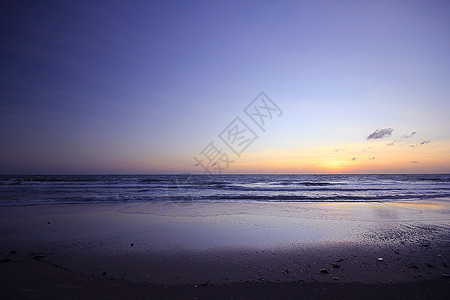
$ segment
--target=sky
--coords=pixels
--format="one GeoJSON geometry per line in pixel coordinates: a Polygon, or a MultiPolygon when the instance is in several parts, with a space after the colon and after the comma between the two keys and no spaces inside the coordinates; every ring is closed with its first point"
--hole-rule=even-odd
{"type": "Polygon", "coordinates": [[[2,1],[0,5],[0,174],[204,173],[450,173],[450,1],[66,1],[2,1]]]}

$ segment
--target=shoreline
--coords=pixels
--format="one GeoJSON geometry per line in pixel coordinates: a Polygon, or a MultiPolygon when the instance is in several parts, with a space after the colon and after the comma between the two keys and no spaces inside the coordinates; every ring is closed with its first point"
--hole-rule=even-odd
{"type": "Polygon", "coordinates": [[[331,200],[315,199],[313,198],[309,200],[281,200],[241,199],[237,200],[229,199],[199,200],[200,199],[186,200],[143,200],[132,200],[120,201],[116,200],[106,201],[108,200],[94,201],[66,202],[42,202],[34,203],[30,202],[18,204],[6,203],[0,203],[0,208],[13,207],[56,206],[66,205],[70,206],[85,205],[113,205],[126,204],[131,205],[154,204],[165,204],[170,203],[182,208],[200,204],[269,204],[273,203],[294,204],[364,204],[376,203],[383,204],[394,204],[398,205],[411,203],[412,204],[419,205],[444,201],[450,201],[450,197],[446,197],[438,196],[439,197],[421,198],[403,198],[372,200],[374,199],[366,200],[331,200]]]}
{"type": "MultiPolygon", "coordinates": [[[[448,284],[450,269],[450,240],[449,199],[442,199],[418,203],[286,203],[197,203],[191,206],[182,207],[166,203],[134,203],[3,207],[0,211],[0,250],[3,293],[19,297],[21,291],[27,295],[34,295],[35,278],[46,277],[55,280],[59,272],[67,281],[62,286],[78,282],[79,290],[99,292],[95,284],[104,287],[113,282],[129,291],[150,290],[161,294],[172,293],[163,287],[170,286],[170,291],[178,291],[180,297],[194,286],[210,291],[242,289],[259,292],[268,289],[278,289],[284,286],[292,294],[311,291],[325,287],[338,293],[350,289],[364,293],[376,286],[382,289],[401,289],[422,295],[420,290],[411,286],[439,286],[440,290],[430,294],[439,297],[449,294],[448,284]]],[[[57,288],[48,283],[36,294],[42,295],[57,288]]],[[[192,295],[198,295],[195,287],[192,295]]]]}

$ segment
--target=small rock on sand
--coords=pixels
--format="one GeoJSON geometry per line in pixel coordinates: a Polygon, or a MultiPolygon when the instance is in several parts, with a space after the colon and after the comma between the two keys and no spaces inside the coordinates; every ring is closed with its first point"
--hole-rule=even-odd
{"type": "Polygon", "coordinates": [[[34,255],[34,259],[39,260],[40,260],[46,257],[46,255],[42,253],[35,253],[31,254],[34,255]]]}
{"type": "Polygon", "coordinates": [[[320,273],[324,273],[324,274],[328,273],[328,270],[326,269],[322,269],[321,268],[320,273]]]}
{"type": "Polygon", "coordinates": [[[382,262],[383,260],[384,259],[380,257],[379,259],[378,257],[378,261],[382,262]]]}

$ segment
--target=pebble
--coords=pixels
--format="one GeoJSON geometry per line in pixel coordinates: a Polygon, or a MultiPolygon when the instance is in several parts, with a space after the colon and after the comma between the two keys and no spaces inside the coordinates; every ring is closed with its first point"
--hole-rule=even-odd
{"type": "Polygon", "coordinates": [[[46,257],[46,255],[42,253],[35,253],[34,255],[34,259],[39,260],[40,260],[46,257]]]}
{"type": "Polygon", "coordinates": [[[378,257],[378,261],[383,261],[383,258],[380,257],[379,259],[378,257]]]}
{"type": "Polygon", "coordinates": [[[328,270],[326,269],[322,269],[321,268],[320,273],[325,273],[323,274],[328,273],[328,270]]]}

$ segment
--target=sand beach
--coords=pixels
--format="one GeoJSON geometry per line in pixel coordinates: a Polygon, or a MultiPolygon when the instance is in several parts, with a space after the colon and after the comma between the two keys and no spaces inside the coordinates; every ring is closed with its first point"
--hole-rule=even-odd
{"type": "Polygon", "coordinates": [[[10,298],[86,297],[127,298],[131,296],[139,298],[160,297],[181,298],[277,298],[318,297],[327,299],[346,298],[355,294],[371,298],[416,298],[443,299],[449,296],[450,250],[449,198],[417,202],[411,201],[384,203],[266,203],[199,202],[188,205],[170,202],[159,203],[71,204],[5,207],[0,211],[1,293],[10,298]]]}

